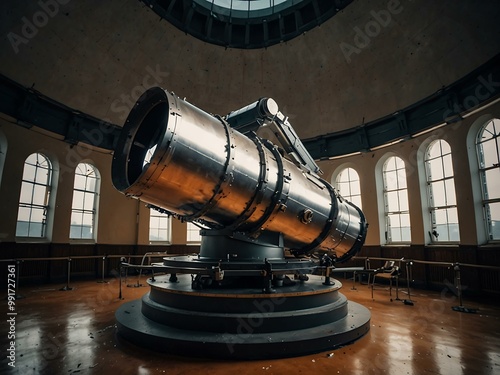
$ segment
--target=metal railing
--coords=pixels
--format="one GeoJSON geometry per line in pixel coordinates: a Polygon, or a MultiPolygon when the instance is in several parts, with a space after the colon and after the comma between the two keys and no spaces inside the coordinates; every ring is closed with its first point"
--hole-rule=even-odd
{"type": "MultiPolygon", "coordinates": [[[[353,257],[352,260],[364,260],[365,264],[365,269],[358,272],[375,271],[370,266],[371,260],[399,262],[399,267],[401,270],[401,264],[405,264],[406,277],[409,300],[404,300],[405,304],[413,304],[410,292],[410,282],[415,280],[412,279],[412,268],[414,264],[420,264],[446,267],[454,270],[454,283],[455,291],[459,301],[459,306],[453,306],[452,309],[456,311],[467,312],[475,312],[474,309],[464,307],[463,302],[463,292],[461,280],[461,267],[466,267],[484,269],[500,272],[500,266],[494,266],[475,264],[456,262],[445,262],[420,260],[414,259],[396,258],[374,257],[353,257]]],[[[356,277],[356,272],[353,278],[353,283],[355,283],[356,277]]]]}

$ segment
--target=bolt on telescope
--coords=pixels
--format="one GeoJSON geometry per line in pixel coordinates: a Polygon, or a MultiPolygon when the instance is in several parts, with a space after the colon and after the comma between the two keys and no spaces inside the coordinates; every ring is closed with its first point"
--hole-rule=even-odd
{"type": "Polygon", "coordinates": [[[315,250],[325,251],[333,255],[337,262],[346,261],[360,249],[365,239],[367,226],[363,213],[359,208],[342,198],[329,183],[319,177],[320,170],[305,148],[286,118],[279,110],[275,101],[267,97],[223,117],[211,115],[161,88],[151,88],[140,97],[127,119],[117,143],[112,164],[113,185],[120,191],[165,211],[183,220],[200,222],[206,227],[230,237],[250,242],[266,237],[263,233],[278,233],[283,238],[283,246],[297,256],[308,254],[315,250]],[[271,126],[283,149],[258,135],[256,131],[262,125],[271,126]]]}

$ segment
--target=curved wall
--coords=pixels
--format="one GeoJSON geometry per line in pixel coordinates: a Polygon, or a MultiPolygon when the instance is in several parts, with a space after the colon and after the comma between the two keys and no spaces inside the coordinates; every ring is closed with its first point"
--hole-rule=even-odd
{"type": "Polygon", "coordinates": [[[356,1],[324,24],[291,41],[261,50],[237,50],[206,44],[182,33],[137,1],[82,2],[65,0],[20,1],[8,0],[0,4],[0,48],[2,52],[0,72],[18,82],[35,89],[71,107],[121,125],[134,101],[146,88],[158,85],[177,93],[203,109],[223,115],[263,96],[273,97],[288,116],[300,137],[306,138],[350,128],[386,115],[415,102],[454,82],[498,53],[500,49],[500,8],[497,1],[449,0],[439,2],[382,0],[356,1]]]}

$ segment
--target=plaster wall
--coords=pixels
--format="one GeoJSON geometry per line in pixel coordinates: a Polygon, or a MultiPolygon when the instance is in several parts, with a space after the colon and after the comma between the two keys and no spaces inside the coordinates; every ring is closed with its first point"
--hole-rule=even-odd
{"type": "Polygon", "coordinates": [[[496,0],[479,1],[371,0],[355,1],[337,15],[320,26],[291,41],[260,50],[237,50],[206,44],[179,31],[136,0],[83,1],[67,0],[7,0],[0,3],[0,72],[22,84],[34,88],[71,107],[121,125],[136,98],[148,87],[159,85],[184,97],[204,110],[222,115],[246,105],[263,96],[273,97],[289,117],[300,137],[306,138],[350,128],[386,115],[412,104],[460,78],[492,57],[500,51],[500,6],[496,0]]]}

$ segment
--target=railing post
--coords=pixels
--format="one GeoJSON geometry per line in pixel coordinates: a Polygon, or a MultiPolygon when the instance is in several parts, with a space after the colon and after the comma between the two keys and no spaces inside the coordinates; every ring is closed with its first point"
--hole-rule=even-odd
{"type": "Polygon", "coordinates": [[[67,282],[66,286],[60,289],[60,291],[66,291],[73,290],[73,288],[69,286],[70,282],[71,267],[71,263],[72,259],[69,257],[68,256],[67,265],[67,282]]]}
{"type": "Polygon", "coordinates": [[[105,254],[102,258],[102,279],[96,282],[101,283],[108,283],[105,279],[104,275],[105,273],[105,261],[107,257],[105,254]]]}
{"type": "Polygon", "coordinates": [[[123,299],[122,294],[122,267],[123,263],[121,258],[120,260],[119,273],[119,299],[121,300],[123,299]]]}
{"type": "Polygon", "coordinates": [[[459,299],[459,306],[454,306],[453,305],[452,310],[461,312],[472,313],[476,313],[478,309],[467,308],[463,306],[462,295],[461,276],[459,263],[458,262],[454,264],[453,268],[455,272],[455,286],[457,291],[457,295],[459,299]]]}

